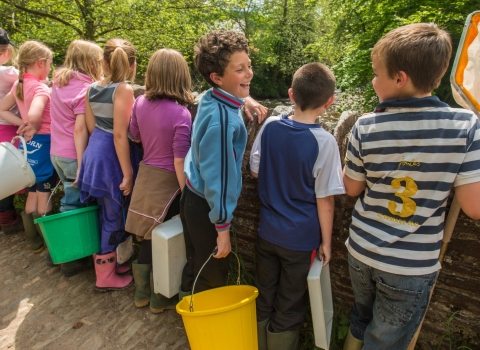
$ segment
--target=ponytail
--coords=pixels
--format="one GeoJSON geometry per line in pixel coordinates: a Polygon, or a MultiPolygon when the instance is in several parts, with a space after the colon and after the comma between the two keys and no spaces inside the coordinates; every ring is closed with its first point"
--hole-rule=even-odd
{"type": "Polygon", "coordinates": [[[16,96],[20,101],[24,101],[23,88],[23,79],[24,71],[22,67],[20,67],[18,79],[18,83],[16,87],[16,96]]]}
{"type": "Polygon", "coordinates": [[[123,82],[127,80],[133,81],[135,74],[135,61],[136,53],[131,43],[125,40],[116,38],[117,39],[112,39],[107,42],[104,47],[104,59],[106,63],[109,77],[111,82],[117,83],[118,82],[123,82]]]}

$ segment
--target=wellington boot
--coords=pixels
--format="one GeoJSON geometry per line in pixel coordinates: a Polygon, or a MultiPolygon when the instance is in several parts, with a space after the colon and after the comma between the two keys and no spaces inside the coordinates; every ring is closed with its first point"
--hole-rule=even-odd
{"type": "Polygon", "coordinates": [[[86,257],[69,262],[61,264],[61,270],[62,274],[66,277],[70,277],[75,275],[79,272],[86,269],[91,268],[93,264],[92,257],[88,256],[86,257]]]}
{"type": "Polygon", "coordinates": [[[135,306],[139,308],[147,306],[150,302],[151,292],[151,288],[153,288],[150,283],[150,275],[152,268],[152,264],[138,264],[138,260],[132,261],[132,267],[133,277],[135,285],[135,291],[134,300],[135,306]]]}
{"type": "Polygon", "coordinates": [[[346,340],[344,344],[343,350],[361,350],[363,347],[364,342],[354,337],[349,329],[346,340]]]}
{"type": "Polygon", "coordinates": [[[257,322],[258,345],[258,350],[268,350],[267,343],[267,324],[268,326],[270,320],[266,318],[266,320],[259,322],[257,322]]]}
{"type": "Polygon", "coordinates": [[[179,291],[178,298],[180,302],[184,297],[189,296],[191,295],[191,291],[182,291],[180,286],[179,291]]]}
{"type": "Polygon", "coordinates": [[[150,272],[150,284],[151,288],[150,305],[150,311],[155,314],[161,313],[165,310],[170,309],[175,309],[176,305],[178,301],[178,297],[174,296],[170,298],[166,298],[166,297],[160,294],[155,293],[153,286],[154,286],[153,281],[153,272],[150,272]]]}
{"type": "Polygon", "coordinates": [[[24,210],[21,214],[22,219],[24,228],[28,238],[30,242],[30,247],[33,253],[40,253],[44,249],[44,245],[42,237],[39,234],[35,226],[32,213],[27,214],[24,210]]]}
{"type": "MultiPolygon", "coordinates": [[[[44,215],[40,214],[36,211],[32,213],[32,215],[34,220],[40,218],[44,216],[44,215]]],[[[37,231],[41,236],[43,239],[43,232],[41,230],[39,225],[37,224],[35,224],[37,231]]],[[[48,211],[50,212],[45,213],[45,217],[46,216],[51,215],[54,213],[53,210],[48,211]]]]}
{"type": "Polygon", "coordinates": [[[17,215],[16,211],[15,210],[11,210],[11,211],[4,212],[0,212],[0,228],[4,233],[6,235],[14,234],[24,230],[24,229],[21,217],[17,215]]]}
{"type": "Polygon", "coordinates": [[[115,270],[116,274],[122,276],[127,275],[132,273],[132,269],[131,268],[128,264],[129,263],[127,263],[120,265],[116,266],[115,270]]]}
{"type": "Polygon", "coordinates": [[[267,346],[268,350],[297,350],[298,346],[299,338],[299,330],[293,330],[276,333],[270,332],[267,325],[267,346]]]}
{"type": "Polygon", "coordinates": [[[117,290],[123,290],[129,287],[133,284],[133,276],[119,276],[115,273],[116,261],[116,252],[112,252],[107,254],[99,255],[101,254],[94,255],[94,262],[96,277],[95,289],[100,292],[110,291],[117,290]]]}

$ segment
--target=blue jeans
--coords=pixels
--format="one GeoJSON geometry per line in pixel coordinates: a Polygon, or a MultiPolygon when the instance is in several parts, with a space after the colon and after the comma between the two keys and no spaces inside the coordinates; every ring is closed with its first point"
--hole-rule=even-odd
{"type": "Polygon", "coordinates": [[[64,196],[60,202],[60,212],[64,212],[81,208],[86,206],[80,202],[80,190],[74,186],[73,187],[73,182],[76,178],[76,174],[78,165],[76,159],[65,158],[52,155],[50,155],[51,161],[64,186],[64,196]]]}
{"type": "Polygon", "coordinates": [[[352,335],[356,338],[364,341],[363,350],[406,349],[420,324],[428,306],[430,292],[437,278],[438,272],[425,275],[414,276],[400,275],[385,272],[371,267],[359,261],[350,254],[348,255],[349,269],[355,300],[352,312],[350,328],[352,335]]]}

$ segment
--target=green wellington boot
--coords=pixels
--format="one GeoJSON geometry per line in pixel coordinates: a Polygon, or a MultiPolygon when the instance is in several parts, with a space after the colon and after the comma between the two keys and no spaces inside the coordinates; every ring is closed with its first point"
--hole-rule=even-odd
{"type": "Polygon", "coordinates": [[[152,264],[139,264],[138,260],[132,261],[132,272],[135,285],[135,291],[134,300],[135,306],[139,308],[147,306],[150,302],[151,292],[151,288],[153,288],[150,283],[150,276],[152,268],[152,264]]]}
{"type": "Polygon", "coordinates": [[[170,309],[175,309],[178,300],[178,296],[176,295],[170,298],[167,298],[160,294],[155,293],[154,290],[153,277],[153,273],[151,270],[150,275],[150,285],[151,289],[150,304],[150,311],[155,314],[157,313],[161,313],[165,310],[170,309]]]}
{"type": "Polygon", "coordinates": [[[361,350],[363,347],[364,342],[354,337],[349,328],[349,331],[346,340],[344,344],[343,350],[361,350]]]}
{"type": "Polygon", "coordinates": [[[180,286],[179,290],[178,299],[178,301],[181,301],[184,297],[189,296],[191,295],[191,291],[182,291],[180,286]]]}
{"type": "Polygon", "coordinates": [[[294,330],[277,333],[270,332],[267,325],[267,342],[268,350],[297,350],[298,346],[299,338],[299,334],[300,330],[294,330]]]}
{"type": "Polygon", "coordinates": [[[266,350],[268,349],[267,344],[267,326],[269,323],[269,318],[265,320],[260,322],[257,322],[257,326],[258,344],[258,350],[266,350]]]}
{"type": "Polygon", "coordinates": [[[30,242],[30,247],[33,253],[40,253],[44,248],[43,238],[39,234],[35,225],[32,213],[27,214],[24,210],[21,214],[22,219],[25,231],[30,242]]]}

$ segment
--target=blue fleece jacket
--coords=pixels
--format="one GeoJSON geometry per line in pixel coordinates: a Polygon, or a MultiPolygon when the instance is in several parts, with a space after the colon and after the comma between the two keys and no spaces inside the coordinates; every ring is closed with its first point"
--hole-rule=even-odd
{"type": "Polygon", "coordinates": [[[226,93],[222,90],[217,88],[210,88],[200,101],[197,114],[193,124],[191,147],[185,159],[185,170],[188,188],[198,195],[206,199],[211,209],[209,218],[219,232],[228,229],[240,194],[242,185],[241,168],[247,137],[247,132],[239,108],[243,105],[244,101],[226,93]]]}

